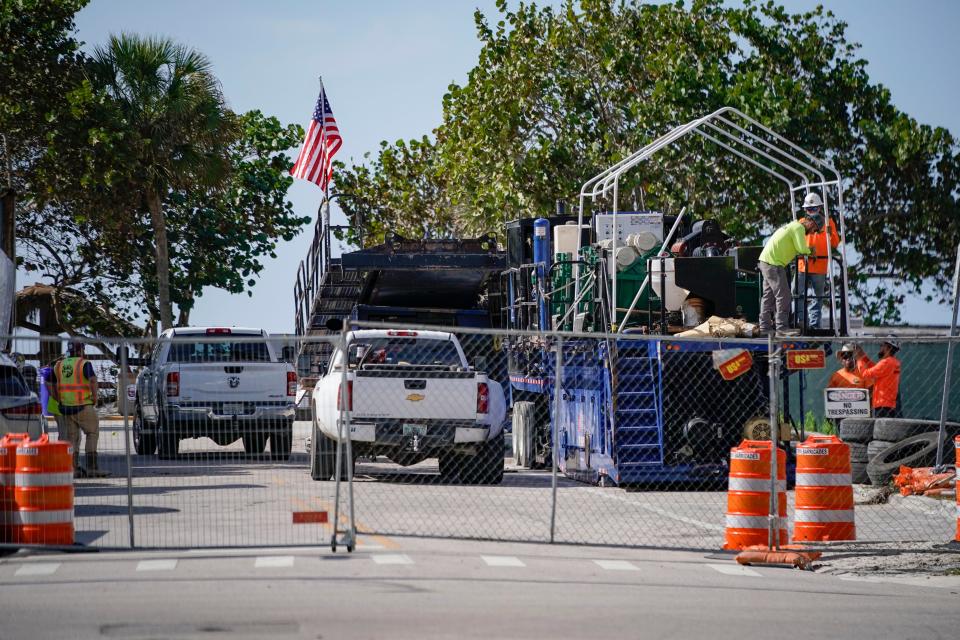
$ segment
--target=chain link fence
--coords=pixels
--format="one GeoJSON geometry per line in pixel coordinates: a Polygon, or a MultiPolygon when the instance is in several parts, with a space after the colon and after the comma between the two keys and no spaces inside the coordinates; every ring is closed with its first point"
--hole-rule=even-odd
{"type": "MultiPolygon", "coordinates": [[[[897,353],[901,378],[889,417],[874,418],[878,387],[881,339],[862,339],[848,349],[836,339],[764,339],[510,332],[452,327],[390,326],[355,322],[337,336],[301,338],[270,337],[235,329],[181,331],[166,339],[104,339],[87,343],[84,355],[96,378],[98,438],[79,419],[2,409],[5,431],[47,431],[52,440],[80,432],[74,520],[77,542],[98,547],[168,548],[329,544],[335,533],[355,529],[368,544],[383,544],[376,536],[415,536],[699,549],[721,549],[731,507],[728,498],[731,450],[745,440],[769,441],[773,433],[786,451],[786,515],[791,524],[809,508],[793,482],[829,481],[826,487],[852,483],[849,510],[845,491],[820,487],[825,510],[854,513],[857,541],[949,541],[955,533],[956,508],[953,496],[944,491],[903,495],[890,487],[901,466],[924,467],[953,462],[952,436],[960,434],[960,425],[949,420],[939,436],[948,342],[943,338],[902,338],[897,353]],[[801,458],[834,435],[850,449],[850,468],[822,470],[801,458]],[[294,364],[297,353],[315,354],[299,368],[309,380],[298,380],[294,364]],[[867,388],[865,401],[846,391],[867,388]]],[[[76,382],[61,364],[68,347],[61,338],[15,337],[10,344],[14,354],[5,395],[36,393],[35,403],[54,385],[76,382]]],[[[946,418],[960,419],[956,371],[948,386],[946,418]]]]}

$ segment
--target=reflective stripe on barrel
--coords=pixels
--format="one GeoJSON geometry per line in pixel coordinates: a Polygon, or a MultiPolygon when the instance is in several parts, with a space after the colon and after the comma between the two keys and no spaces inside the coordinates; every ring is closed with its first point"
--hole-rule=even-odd
{"type": "Polygon", "coordinates": [[[796,481],[793,541],[831,541],[856,539],[850,456],[850,447],[835,436],[812,435],[796,448],[796,481]]]}
{"type": "MultiPolygon", "coordinates": [[[[745,441],[731,450],[731,461],[728,485],[725,539],[723,548],[736,550],[755,545],[769,544],[771,471],[770,458],[772,444],[768,441],[745,441]]],[[[777,495],[778,515],[774,524],[778,531],[779,544],[787,544],[786,516],[786,494],[785,451],[777,448],[777,495]]]]}
{"type": "Polygon", "coordinates": [[[51,442],[44,433],[37,440],[27,441],[17,448],[14,493],[17,509],[14,527],[14,534],[17,542],[29,544],[71,545],[74,541],[74,530],[73,449],[68,442],[51,442]]]}

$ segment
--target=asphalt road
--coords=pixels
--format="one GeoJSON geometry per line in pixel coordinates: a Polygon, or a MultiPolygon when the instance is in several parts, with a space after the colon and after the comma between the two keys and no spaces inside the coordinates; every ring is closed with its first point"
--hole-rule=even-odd
{"type": "MultiPolygon", "coordinates": [[[[326,544],[332,535],[335,483],[311,481],[304,445],[310,423],[295,423],[294,456],[290,462],[276,463],[244,455],[240,441],[223,448],[205,439],[182,441],[180,460],[162,462],[154,456],[132,456],[132,510],[129,506],[123,423],[104,421],[101,431],[100,462],[115,474],[111,479],[81,480],[75,483],[77,540],[101,548],[131,546],[130,512],[133,516],[133,545],[139,548],[179,548],[326,544]],[[327,524],[316,522],[326,512],[327,524]],[[297,518],[313,522],[295,523],[297,518]]],[[[549,542],[552,522],[556,542],[678,548],[719,549],[722,544],[726,495],[724,491],[632,491],[583,485],[562,477],[557,480],[557,513],[551,514],[552,480],[549,472],[515,469],[510,458],[503,484],[498,486],[467,486],[439,481],[435,459],[406,469],[383,461],[358,463],[354,487],[357,528],[369,535],[481,538],[510,541],[549,542]]],[[[897,498],[888,504],[856,507],[858,541],[948,541],[954,536],[956,512],[953,502],[897,498]]],[[[787,499],[792,514],[793,492],[787,499]]]]}
{"type": "Polygon", "coordinates": [[[771,568],[740,567],[729,557],[699,553],[440,540],[384,539],[381,544],[365,543],[353,554],[298,548],[229,551],[51,554],[0,558],[0,638],[89,638],[176,639],[221,637],[242,638],[482,638],[605,637],[734,639],[784,637],[865,639],[888,638],[956,638],[960,617],[960,577],[868,579],[771,568]]]}

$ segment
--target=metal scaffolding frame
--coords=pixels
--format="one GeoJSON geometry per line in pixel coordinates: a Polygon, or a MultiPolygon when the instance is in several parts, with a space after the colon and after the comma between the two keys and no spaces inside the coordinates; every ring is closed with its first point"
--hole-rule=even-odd
{"type": "MultiPolygon", "coordinates": [[[[818,187],[822,190],[825,221],[830,221],[829,188],[837,188],[837,209],[839,220],[840,246],[842,258],[841,273],[843,288],[843,317],[849,318],[847,258],[846,254],[844,192],[842,176],[830,162],[811,153],[754,119],[733,107],[724,107],[702,117],[677,127],[583,183],[579,196],[578,224],[582,226],[586,202],[612,196],[611,214],[618,213],[620,179],[629,171],[690,134],[696,134],[761,170],[784,184],[790,199],[792,219],[797,219],[796,194],[818,187]]],[[[837,306],[831,277],[829,283],[832,318],[837,318],[837,306]]],[[[617,251],[618,217],[613,215],[612,254],[617,251]]],[[[832,253],[828,251],[828,274],[834,274],[832,253]]],[[[612,278],[612,300],[616,300],[616,278],[612,278]]],[[[579,278],[575,277],[575,299],[579,292],[579,278]]],[[[834,323],[834,334],[840,336],[840,325],[834,323]]],[[[581,247],[578,239],[578,254],[581,247]]]]}

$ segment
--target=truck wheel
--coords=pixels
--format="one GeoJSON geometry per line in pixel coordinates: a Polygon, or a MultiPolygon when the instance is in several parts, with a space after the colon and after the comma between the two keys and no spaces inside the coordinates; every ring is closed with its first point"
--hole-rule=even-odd
{"type": "Polygon", "coordinates": [[[249,433],[242,436],[243,444],[245,452],[250,455],[258,455],[263,454],[266,446],[267,434],[259,433],[249,433]]]}
{"type": "Polygon", "coordinates": [[[141,410],[138,404],[135,411],[132,427],[132,435],[135,452],[140,455],[151,455],[155,453],[157,448],[157,439],[155,434],[147,434],[143,433],[143,422],[141,410]]]}
{"type": "Polygon", "coordinates": [[[533,463],[533,446],[536,429],[535,414],[535,403],[528,401],[518,401],[513,404],[512,421],[513,452],[517,467],[530,468],[533,463]]]}
{"type": "Polygon", "coordinates": [[[502,483],[504,468],[504,439],[499,435],[483,444],[475,456],[459,456],[461,463],[459,473],[462,484],[483,485],[493,485],[502,483]]]}
{"type": "Polygon", "coordinates": [[[162,460],[171,460],[178,458],[179,440],[175,434],[161,431],[158,440],[158,457],[162,460]]]}
{"type": "Polygon", "coordinates": [[[293,428],[292,423],[288,423],[281,431],[273,432],[270,437],[271,458],[275,461],[284,461],[289,460],[292,449],[292,432],[293,428]]]}
{"type": "Polygon", "coordinates": [[[316,417],[313,418],[312,443],[313,454],[311,458],[311,478],[316,481],[326,481],[331,479],[335,473],[336,453],[336,443],[331,439],[325,436],[320,429],[316,417]]]}

